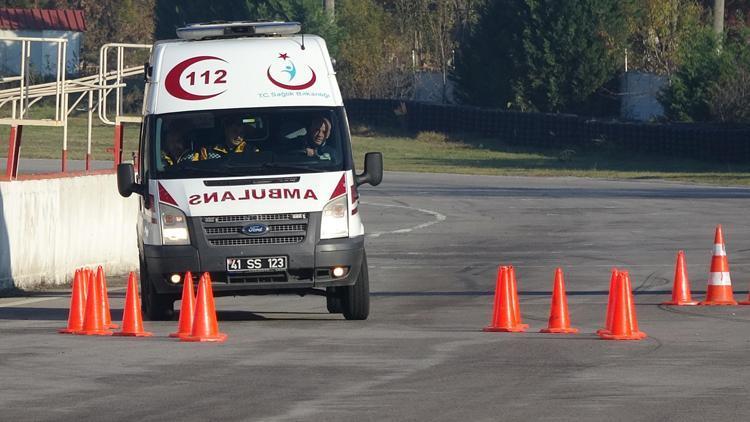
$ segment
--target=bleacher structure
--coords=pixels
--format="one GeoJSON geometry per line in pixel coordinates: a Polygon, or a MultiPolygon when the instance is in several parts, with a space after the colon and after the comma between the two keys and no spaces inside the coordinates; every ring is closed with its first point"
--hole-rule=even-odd
{"type": "Polygon", "coordinates": [[[61,173],[67,173],[68,131],[68,117],[85,98],[87,102],[85,108],[88,114],[87,137],[87,150],[85,162],[85,172],[91,171],[91,152],[93,116],[95,112],[102,123],[112,126],[114,130],[112,151],[115,167],[122,161],[123,135],[123,123],[140,123],[143,118],[139,115],[127,115],[123,113],[123,89],[127,84],[126,80],[144,74],[144,66],[125,67],[125,55],[127,51],[140,50],[150,50],[152,46],[148,44],[109,43],[100,48],[98,74],[71,79],[66,79],[66,48],[67,40],[63,38],[45,38],[15,37],[13,38],[0,38],[1,43],[21,43],[20,75],[0,76],[0,115],[9,117],[0,117],[0,125],[10,125],[9,144],[5,176],[4,180],[15,180],[18,175],[18,166],[24,126],[62,127],[61,173]],[[37,84],[30,84],[31,74],[29,66],[32,48],[42,43],[55,43],[57,48],[57,64],[55,81],[37,84]],[[42,119],[29,118],[29,110],[43,99],[54,97],[55,109],[54,118],[42,119]],[[108,58],[115,55],[114,65],[108,58]],[[111,102],[114,95],[114,105],[111,102]]]}

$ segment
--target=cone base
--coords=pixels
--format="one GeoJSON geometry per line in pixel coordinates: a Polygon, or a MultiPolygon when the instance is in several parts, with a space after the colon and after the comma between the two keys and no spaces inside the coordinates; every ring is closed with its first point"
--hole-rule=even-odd
{"type": "Polygon", "coordinates": [[[745,300],[747,301],[741,301],[737,303],[740,305],[750,305],[750,300],[745,300]]]}
{"type": "Polygon", "coordinates": [[[74,334],[77,332],[82,331],[79,329],[74,329],[67,328],[63,329],[59,329],[58,332],[58,333],[63,334],[74,334]]]}
{"type": "MultiPolygon", "coordinates": [[[[603,335],[611,336],[612,335],[610,330],[604,329],[600,329],[595,332],[595,333],[601,337],[603,335]]],[[[648,337],[648,336],[645,332],[639,331],[634,333],[631,335],[638,337],[639,339],[643,339],[648,337]]]]}
{"type": "Polygon", "coordinates": [[[119,325],[117,324],[110,324],[106,327],[109,329],[115,329],[119,328],[119,325]]]}
{"type": "Polygon", "coordinates": [[[707,288],[705,299],[698,304],[701,306],[734,306],[739,304],[734,297],[733,290],[731,285],[708,285],[707,288]]]}
{"type": "Polygon", "coordinates": [[[173,338],[179,338],[190,337],[191,335],[191,333],[184,333],[177,332],[173,333],[169,333],[168,337],[173,338]]]}
{"type": "Polygon", "coordinates": [[[223,342],[227,339],[227,335],[223,333],[219,333],[214,336],[188,336],[180,337],[180,341],[191,342],[223,342]]]}
{"type": "Polygon", "coordinates": [[[714,300],[710,301],[703,301],[699,302],[698,306],[734,306],[738,305],[738,302],[734,300],[714,300]]]}
{"type": "Polygon", "coordinates": [[[575,328],[546,328],[540,330],[540,333],[559,334],[575,334],[579,332],[579,329],[575,328]]]}
{"type": "Polygon", "coordinates": [[[482,330],[485,332],[525,332],[528,325],[524,324],[522,324],[522,325],[514,327],[486,327],[482,330]]]}
{"type": "Polygon", "coordinates": [[[661,305],[674,306],[695,306],[699,305],[699,301],[684,301],[680,302],[670,301],[668,302],[662,302],[661,305]]]}
{"type": "Polygon", "coordinates": [[[641,340],[646,338],[636,333],[629,335],[615,335],[608,333],[603,333],[599,334],[600,339],[605,340],[641,340]]]}
{"type": "Polygon", "coordinates": [[[137,333],[127,332],[116,332],[111,335],[116,336],[137,337],[150,337],[154,335],[150,332],[141,332],[137,333]]]}
{"type": "Polygon", "coordinates": [[[109,336],[113,335],[113,332],[109,330],[89,330],[85,331],[76,331],[72,334],[79,335],[85,335],[104,336],[109,336]]]}

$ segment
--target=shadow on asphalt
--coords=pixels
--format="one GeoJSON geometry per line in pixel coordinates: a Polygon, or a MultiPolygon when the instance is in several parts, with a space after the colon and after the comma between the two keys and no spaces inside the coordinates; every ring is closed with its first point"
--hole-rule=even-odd
{"type": "MultiPolygon", "coordinates": [[[[217,311],[217,315],[218,321],[272,321],[276,320],[283,321],[319,321],[331,320],[332,315],[328,313],[302,312],[261,312],[239,311],[217,311]],[[266,315],[259,315],[262,313],[266,315]]],[[[67,308],[20,307],[8,307],[6,308],[0,308],[0,320],[21,320],[44,321],[67,321],[69,312],[67,308]]],[[[122,310],[118,308],[110,309],[113,322],[119,322],[122,318],[122,310]]],[[[174,322],[179,318],[179,312],[175,312],[174,322]]]]}
{"type": "MultiPolygon", "coordinates": [[[[492,291],[396,291],[374,292],[370,296],[377,297],[416,297],[423,296],[427,297],[434,296],[491,296],[496,293],[492,291]]],[[[606,290],[598,290],[594,291],[567,291],[567,296],[607,296],[610,292],[606,290]]],[[[637,290],[632,292],[635,295],[671,295],[671,290],[657,290],[641,291],[637,290]]],[[[552,291],[519,291],[518,296],[552,296],[552,291]]],[[[748,294],[748,290],[735,290],[734,295],[743,295],[748,294]]],[[[704,295],[706,291],[697,291],[693,290],[690,294],[697,295],[704,295]]]]}
{"type": "MultiPolygon", "coordinates": [[[[9,307],[5,308],[0,308],[0,320],[34,320],[41,321],[45,320],[50,321],[67,321],[69,312],[67,308],[52,308],[30,307],[9,307]]],[[[112,316],[114,320],[114,312],[112,316]]]]}
{"type": "Polygon", "coordinates": [[[314,312],[262,312],[258,311],[254,312],[248,311],[219,311],[217,313],[217,317],[219,321],[272,321],[276,320],[281,321],[330,321],[332,315],[327,312],[316,313],[314,312]],[[321,316],[327,316],[323,319],[321,316]],[[266,315],[260,315],[261,313],[266,315]]]}

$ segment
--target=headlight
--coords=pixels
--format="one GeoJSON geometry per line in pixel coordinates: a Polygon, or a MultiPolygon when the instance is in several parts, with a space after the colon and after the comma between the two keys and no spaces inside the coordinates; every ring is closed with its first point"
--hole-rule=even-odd
{"type": "Polygon", "coordinates": [[[160,206],[160,220],[162,232],[162,239],[163,245],[186,245],[190,243],[187,225],[186,217],[184,213],[178,209],[161,203],[160,206]]]}
{"type": "Polygon", "coordinates": [[[348,210],[347,206],[348,196],[344,195],[329,202],[323,209],[322,214],[320,239],[326,239],[348,237],[348,210]]]}

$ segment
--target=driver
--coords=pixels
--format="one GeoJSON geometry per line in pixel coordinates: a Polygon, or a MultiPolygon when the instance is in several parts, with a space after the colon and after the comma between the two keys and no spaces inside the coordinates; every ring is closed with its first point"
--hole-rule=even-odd
{"type": "Polygon", "coordinates": [[[195,161],[197,157],[191,152],[187,136],[187,127],[183,124],[178,124],[174,122],[169,126],[165,136],[164,145],[161,154],[162,161],[169,167],[184,161],[195,161]]]}
{"type": "Polygon", "coordinates": [[[332,126],[331,121],[324,117],[319,117],[312,118],[312,120],[307,130],[307,134],[305,138],[305,152],[308,157],[315,157],[321,160],[331,160],[333,157],[334,150],[327,142],[331,134],[332,126]]]}

